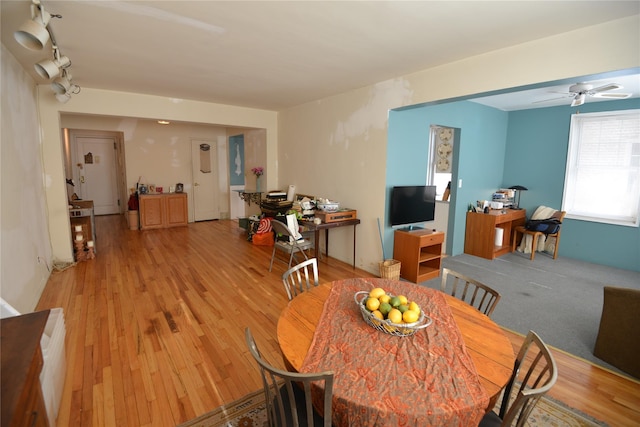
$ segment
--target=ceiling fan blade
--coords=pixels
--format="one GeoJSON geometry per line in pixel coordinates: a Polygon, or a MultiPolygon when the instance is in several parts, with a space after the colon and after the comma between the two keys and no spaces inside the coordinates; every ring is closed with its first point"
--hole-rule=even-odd
{"type": "Polygon", "coordinates": [[[551,98],[535,101],[532,102],[533,104],[538,103],[548,102],[557,100],[561,99],[565,99],[570,95],[567,95],[567,96],[551,98]]]}
{"type": "Polygon", "coordinates": [[[620,85],[615,83],[611,83],[606,85],[595,88],[589,90],[592,94],[614,90],[618,90],[624,87],[620,85]]]}
{"type": "Polygon", "coordinates": [[[629,93],[596,93],[591,96],[598,98],[620,99],[624,99],[629,97],[633,94],[629,93]]]}

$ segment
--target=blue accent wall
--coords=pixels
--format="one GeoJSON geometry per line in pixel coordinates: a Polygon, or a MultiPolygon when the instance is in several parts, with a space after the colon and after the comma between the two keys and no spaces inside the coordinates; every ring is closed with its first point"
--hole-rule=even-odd
{"type": "MultiPolygon", "coordinates": [[[[635,98],[626,100],[599,102],[588,102],[579,107],[564,106],[517,111],[509,113],[504,175],[506,183],[523,185],[529,189],[521,195],[521,204],[530,216],[539,205],[549,206],[557,209],[561,208],[566,165],[571,115],[578,112],[583,113],[631,109],[640,109],[640,99],[635,98]]],[[[624,269],[640,271],[640,228],[606,224],[579,220],[565,219],[562,230],[559,253],[562,256],[624,269]]],[[[607,194],[594,194],[594,203],[607,203],[607,194]]]]}
{"type": "MultiPolygon", "coordinates": [[[[422,185],[426,180],[430,124],[456,128],[456,139],[454,146],[451,197],[447,237],[447,254],[454,255],[463,254],[467,205],[478,200],[488,200],[496,189],[521,184],[529,189],[521,194],[521,204],[530,216],[540,204],[561,209],[571,115],[577,111],[582,113],[640,108],[640,98],[619,101],[589,102],[577,108],[566,106],[506,112],[468,101],[460,101],[411,107],[391,111],[389,115],[386,188],[386,217],[384,223],[385,260],[393,255],[393,231],[388,224],[389,199],[391,188],[396,185],[422,185]],[[463,188],[457,188],[458,179],[463,179],[463,188]]],[[[640,228],[566,219],[562,229],[559,254],[571,258],[640,272],[640,228]]],[[[607,203],[606,195],[594,195],[594,203],[607,203]]]]}
{"type": "MultiPolygon", "coordinates": [[[[453,102],[391,111],[389,117],[388,135],[386,191],[387,196],[386,215],[388,219],[389,198],[392,187],[398,185],[423,185],[426,181],[428,157],[429,131],[431,125],[438,125],[456,128],[456,139],[454,143],[452,181],[447,239],[447,253],[454,255],[462,253],[464,249],[464,239],[467,205],[481,199],[487,199],[502,183],[508,119],[508,113],[468,101],[453,102]],[[457,186],[458,178],[463,180],[462,189],[457,186]]],[[[384,234],[385,258],[391,258],[393,253],[393,231],[385,220],[384,234]]]]}

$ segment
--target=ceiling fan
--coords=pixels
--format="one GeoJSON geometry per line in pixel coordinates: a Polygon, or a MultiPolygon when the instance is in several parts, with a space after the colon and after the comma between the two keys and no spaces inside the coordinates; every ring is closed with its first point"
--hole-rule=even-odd
{"type": "MultiPolygon", "coordinates": [[[[568,92],[557,92],[573,98],[571,105],[573,107],[579,106],[585,103],[587,96],[599,98],[620,99],[624,99],[630,97],[631,93],[618,93],[608,92],[624,88],[620,84],[614,83],[605,84],[605,85],[594,88],[592,84],[584,83],[578,83],[570,86],[568,92]]],[[[545,102],[561,98],[554,98],[552,99],[543,100],[538,102],[545,102]]]]}

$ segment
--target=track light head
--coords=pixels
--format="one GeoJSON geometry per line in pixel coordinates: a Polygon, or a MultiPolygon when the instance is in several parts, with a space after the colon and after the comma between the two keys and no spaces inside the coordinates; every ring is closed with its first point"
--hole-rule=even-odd
{"type": "Polygon", "coordinates": [[[31,5],[31,19],[24,22],[20,28],[14,33],[14,37],[17,42],[24,47],[31,50],[42,50],[49,40],[50,36],[47,26],[52,16],[40,5],[35,3],[31,5]]]}
{"type": "Polygon", "coordinates": [[[63,94],[57,94],[55,95],[57,100],[61,103],[63,103],[63,104],[67,102],[71,99],[71,95],[67,93],[63,94]]]}
{"type": "Polygon", "coordinates": [[[57,94],[64,94],[70,91],[72,85],[71,81],[72,77],[66,70],[62,70],[62,75],[54,80],[51,84],[53,91],[57,94]]]}
{"type": "Polygon", "coordinates": [[[60,74],[62,70],[63,70],[71,65],[71,62],[68,57],[64,56],[60,57],[57,48],[54,48],[55,59],[51,60],[45,60],[41,61],[34,66],[37,73],[43,78],[48,79],[52,79],[60,74]]]}

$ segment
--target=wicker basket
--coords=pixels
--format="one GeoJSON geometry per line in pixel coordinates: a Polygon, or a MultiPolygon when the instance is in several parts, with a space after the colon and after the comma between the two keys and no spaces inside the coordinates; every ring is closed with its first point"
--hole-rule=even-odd
{"type": "Polygon", "coordinates": [[[380,276],[382,278],[398,280],[400,277],[401,262],[393,259],[390,259],[379,262],[380,276]]]}
{"type": "Polygon", "coordinates": [[[427,316],[421,311],[418,321],[413,323],[408,323],[396,324],[387,319],[383,320],[376,318],[371,312],[367,310],[365,304],[369,294],[369,291],[359,291],[354,294],[354,299],[360,310],[363,318],[366,323],[379,331],[386,333],[390,335],[404,337],[413,335],[418,331],[431,325],[432,319],[427,316]]]}

